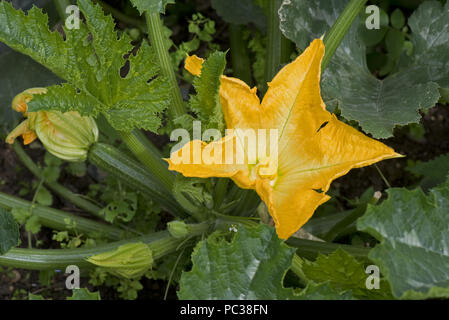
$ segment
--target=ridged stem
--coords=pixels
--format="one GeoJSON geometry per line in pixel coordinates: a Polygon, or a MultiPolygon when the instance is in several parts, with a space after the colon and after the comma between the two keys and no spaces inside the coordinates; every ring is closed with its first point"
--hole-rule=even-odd
{"type": "Polygon", "coordinates": [[[159,13],[146,13],[146,19],[148,28],[148,32],[151,44],[156,52],[162,74],[166,77],[171,86],[171,92],[172,104],[168,111],[172,121],[176,118],[185,114],[186,112],[183,100],[176,78],[173,66],[169,55],[168,48],[166,48],[163,29],[163,24],[159,13]]]}
{"type": "Polygon", "coordinates": [[[87,235],[88,236],[98,236],[99,234],[104,235],[107,239],[114,240],[120,239],[123,234],[123,231],[113,226],[98,222],[63,211],[44,206],[37,205],[31,206],[31,202],[9,195],[0,192],[0,207],[7,210],[11,210],[14,208],[21,208],[30,209],[32,206],[32,212],[33,216],[37,216],[39,218],[39,222],[44,226],[57,230],[65,230],[72,231],[71,226],[76,225],[76,231],[87,235]],[[66,222],[70,220],[70,225],[66,222]]]}
{"type": "Polygon", "coordinates": [[[158,179],[164,188],[169,192],[172,190],[175,178],[174,174],[168,170],[167,166],[158,154],[152,149],[148,149],[148,142],[143,140],[141,136],[137,134],[134,130],[133,132],[120,132],[120,136],[130,150],[141,163],[146,166],[151,174],[158,179]]]}
{"type": "Polygon", "coordinates": [[[264,80],[262,92],[265,93],[267,89],[267,83],[270,82],[279,70],[281,64],[282,48],[282,35],[279,27],[280,25],[280,21],[278,13],[282,0],[267,0],[268,18],[268,26],[267,33],[268,39],[266,59],[264,80]]]}
{"type": "MultiPolygon", "coordinates": [[[[63,270],[67,265],[75,265],[82,269],[96,267],[87,262],[85,258],[105,252],[112,251],[127,243],[131,243],[142,242],[147,244],[152,252],[152,259],[157,260],[166,255],[174,252],[187,243],[184,239],[176,239],[170,235],[168,231],[162,231],[139,237],[105,244],[90,248],[64,249],[29,249],[15,248],[10,250],[4,255],[0,256],[0,265],[18,268],[37,270],[50,270],[59,269],[63,270]]],[[[201,227],[192,227],[195,233],[189,234],[189,237],[201,235],[202,233],[207,232],[208,225],[202,224],[201,227]]]]}

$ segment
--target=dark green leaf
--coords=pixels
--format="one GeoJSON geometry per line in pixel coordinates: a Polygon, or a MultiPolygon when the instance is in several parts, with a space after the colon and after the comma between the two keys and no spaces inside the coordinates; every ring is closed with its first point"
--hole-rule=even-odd
{"type": "MultiPolygon", "coordinates": [[[[383,80],[376,79],[367,69],[365,47],[361,37],[359,27],[361,23],[354,23],[349,30],[325,71],[322,78],[323,97],[329,109],[334,110],[337,106],[346,119],[358,121],[364,131],[370,133],[377,138],[386,138],[392,136],[393,130],[396,125],[404,125],[410,123],[416,123],[420,120],[419,110],[426,110],[434,106],[439,98],[438,86],[434,81],[438,80],[428,72],[427,67],[417,64],[391,76],[383,80]]],[[[344,8],[348,1],[334,0],[294,0],[284,3],[280,10],[281,29],[285,36],[295,42],[303,50],[313,38],[318,38],[327,33],[344,8]]],[[[443,65],[449,61],[442,52],[442,56],[427,60],[433,62],[436,58],[441,67],[439,70],[444,70],[443,65]]],[[[429,47],[436,48],[440,42],[432,42],[432,36],[424,41],[429,47]]]]}
{"type": "Polygon", "coordinates": [[[192,254],[193,267],[191,271],[182,275],[178,295],[180,299],[270,299],[348,299],[347,295],[340,296],[326,284],[317,286],[312,284],[300,293],[296,294],[293,289],[284,288],[282,284],[285,273],[291,265],[295,250],[285,245],[277,236],[274,228],[263,225],[256,228],[250,228],[240,227],[231,243],[214,235],[199,243],[192,254]]]}
{"type": "Polygon", "coordinates": [[[257,5],[254,0],[211,0],[212,6],[217,12],[219,16],[223,18],[226,22],[236,24],[241,24],[246,25],[249,23],[253,23],[262,30],[266,29],[266,17],[261,7],[257,5]]]}
{"type": "Polygon", "coordinates": [[[0,208],[0,255],[2,255],[9,251],[12,248],[18,245],[19,241],[19,228],[12,214],[0,208]]]}
{"type": "Polygon", "coordinates": [[[449,172],[449,154],[445,154],[447,155],[442,155],[434,159],[427,162],[420,162],[407,165],[407,171],[411,172],[419,176],[423,176],[423,180],[421,181],[421,185],[424,190],[426,190],[442,183],[449,172]]]}
{"type": "Polygon", "coordinates": [[[307,278],[317,283],[329,282],[332,287],[339,291],[350,290],[354,296],[360,299],[391,299],[392,297],[388,282],[384,280],[380,282],[380,289],[367,289],[366,284],[366,280],[368,276],[365,272],[364,265],[356,260],[353,256],[341,249],[337,249],[335,252],[327,256],[320,254],[315,262],[311,262],[306,260],[302,268],[307,278]]]}
{"type": "Polygon", "coordinates": [[[449,178],[445,183],[434,189],[426,196],[421,189],[411,190],[395,188],[388,190],[388,199],[378,206],[369,206],[365,216],[359,219],[357,226],[360,231],[367,232],[382,242],[370,251],[369,258],[379,266],[380,270],[390,282],[393,294],[399,298],[426,298],[449,297],[449,233],[449,178]]]}

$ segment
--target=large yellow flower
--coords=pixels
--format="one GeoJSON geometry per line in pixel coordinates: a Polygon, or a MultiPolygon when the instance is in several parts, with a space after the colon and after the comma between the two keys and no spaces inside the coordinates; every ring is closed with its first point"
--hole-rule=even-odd
{"type": "MultiPolygon", "coordinates": [[[[173,153],[168,161],[170,170],[175,170],[188,177],[229,177],[242,188],[255,189],[267,206],[276,226],[279,238],[287,239],[309,220],[318,206],[331,198],[326,194],[333,180],[344,175],[351,169],[370,165],[382,160],[401,156],[385,145],[368,137],[340,121],[332,114],[327,111],[320,94],[321,63],[325,49],[322,40],[316,39],[296,60],[283,68],[269,84],[269,88],[262,102],[257,97],[255,88],[252,89],[239,79],[221,76],[220,100],[228,129],[278,129],[278,149],[276,155],[271,148],[268,155],[256,155],[257,159],[252,159],[254,154],[249,151],[253,146],[245,144],[240,135],[230,131],[222,140],[207,144],[201,141],[192,141],[173,153]],[[195,159],[194,147],[200,147],[202,152],[221,159],[225,153],[226,145],[230,141],[234,142],[233,151],[243,148],[245,152],[244,163],[222,161],[221,163],[195,159]],[[183,155],[191,161],[179,161],[183,155]]],[[[189,62],[199,70],[198,64],[189,62]]]]}

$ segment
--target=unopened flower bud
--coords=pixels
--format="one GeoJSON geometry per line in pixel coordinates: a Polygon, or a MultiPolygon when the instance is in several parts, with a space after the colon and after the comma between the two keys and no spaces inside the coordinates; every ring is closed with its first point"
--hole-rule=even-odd
{"type": "Polygon", "coordinates": [[[37,138],[42,142],[47,151],[64,160],[71,161],[83,161],[87,158],[87,154],[90,146],[98,140],[99,131],[95,121],[92,117],[81,116],[78,112],[73,111],[64,113],[57,111],[46,111],[28,112],[28,104],[32,99],[34,94],[42,94],[48,91],[44,88],[32,88],[26,90],[14,98],[12,105],[13,109],[23,114],[27,119],[11,132],[6,139],[6,142],[12,144],[17,137],[22,136],[24,140],[25,145],[30,143],[37,138]]]}
{"type": "Polygon", "coordinates": [[[172,221],[167,224],[168,230],[169,232],[174,238],[179,239],[185,238],[189,233],[188,225],[184,222],[175,220],[177,221],[172,221]]]}

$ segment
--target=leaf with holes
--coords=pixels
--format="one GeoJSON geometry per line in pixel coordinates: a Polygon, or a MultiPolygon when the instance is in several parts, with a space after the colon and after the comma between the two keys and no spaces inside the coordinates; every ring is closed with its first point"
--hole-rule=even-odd
{"type": "Polygon", "coordinates": [[[20,10],[15,10],[10,3],[4,1],[0,2],[0,40],[12,48],[29,56],[68,82],[61,85],[48,87],[48,92],[33,98],[29,105],[29,111],[48,110],[77,111],[84,115],[96,116],[101,112],[117,130],[129,131],[136,127],[156,131],[161,123],[159,116],[169,104],[169,85],[157,76],[158,68],[155,63],[155,57],[149,46],[144,41],[136,54],[132,53],[131,38],[124,32],[119,37],[115,29],[115,25],[111,16],[105,16],[100,6],[94,4],[89,0],[78,0],[79,8],[86,18],[86,23],[81,23],[79,29],[65,29],[66,40],[58,32],[51,32],[48,27],[48,17],[35,6],[25,14],[20,10]],[[122,78],[121,73],[127,75],[122,78]]]}

